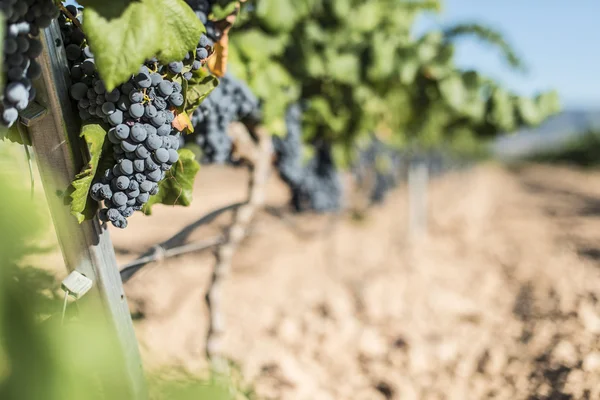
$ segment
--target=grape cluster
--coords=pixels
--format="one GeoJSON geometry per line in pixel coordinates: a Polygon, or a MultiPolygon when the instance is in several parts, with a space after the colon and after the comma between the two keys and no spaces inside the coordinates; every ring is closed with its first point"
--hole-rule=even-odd
{"type": "Polygon", "coordinates": [[[18,120],[19,112],[24,110],[35,97],[36,93],[31,81],[41,77],[41,68],[35,59],[42,53],[42,45],[37,38],[41,30],[51,25],[52,20],[58,17],[59,12],[52,0],[0,0],[0,10],[6,18],[3,61],[6,85],[0,100],[1,124],[9,128],[18,120]]]}
{"type": "MultiPolygon", "coordinates": [[[[159,192],[158,183],[165,178],[165,174],[179,158],[180,133],[174,130],[172,123],[175,118],[175,109],[183,105],[184,99],[181,84],[167,79],[159,72],[165,68],[152,59],[126,82],[108,93],[95,67],[94,57],[83,36],[70,19],[63,15],[60,20],[67,57],[69,61],[72,84],[69,94],[76,103],[82,120],[99,119],[110,125],[107,137],[112,146],[113,166],[103,172],[99,181],[91,185],[90,196],[97,201],[104,201],[105,208],[100,211],[100,219],[105,222],[109,221],[118,228],[125,228],[129,217],[136,211],[141,210],[151,196],[159,192]]],[[[76,7],[68,9],[73,17],[81,18],[76,7]]]]}
{"type": "Polygon", "coordinates": [[[428,167],[429,174],[431,178],[441,176],[451,170],[457,170],[466,165],[466,159],[460,160],[456,159],[449,151],[441,149],[427,151],[423,156],[428,167]]]}
{"type": "Polygon", "coordinates": [[[232,143],[227,131],[229,126],[233,122],[247,119],[255,121],[259,119],[259,101],[244,82],[233,77],[231,73],[227,72],[218,85],[192,114],[196,143],[201,147],[203,153],[202,162],[220,164],[229,161],[232,148],[232,143]]]}
{"type": "Polygon", "coordinates": [[[369,145],[363,150],[359,152],[359,156],[353,167],[353,171],[359,185],[366,181],[368,175],[374,178],[369,196],[371,204],[377,204],[382,203],[388,192],[397,187],[400,181],[400,174],[402,163],[402,159],[400,153],[394,149],[388,146],[372,134],[370,140],[369,145]]]}
{"type": "Polygon", "coordinates": [[[205,25],[207,34],[211,41],[211,46],[214,42],[218,42],[223,36],[223,31],[219,28],[215,22],[208,19],[209,14],[210,15],[213,5],[219,0],[186,0],[187,4],[192,8],[201,22],[205,25]]]}
{"type": "Polygon", "coordinates": [[[157,66],[158,68],[157,72],[161,74],[168,74],[173,76],[179,74],[187,81],[192,80],[194,72],[200,70],[205,65],[208,58],[213,52],[213,43],[204,33],[200,37],[197,47],[193,54],[189,52],[182,61],[178,61],[172,62],[167,65],[160,65],[156,58],[149,60],[146,64],[157,66]]]}
{"type": "Polygon", "coordinates": [[[136,211],[141,210],[148,201],[151,195],[156,195],[159,191],[158,183],[165,178],[165,174],[179,158],[177,150],[179,146],[179,136],[169,134],[162,136],[158,135],[154,124],[149,124],[140,118],[136,121],[131,119],[110,129],[108,133],[108,139],[113,145],[113,153],[116,162],[113,167],[105,170],[99,182],[92,185],[90,192],[91,197],[97,201],[103,201],[106,207],[100,211],[100,219],[105,222],[110,221],[115,227],[122,228],[127,227],[127,219],[136,211]]]}
{"type": "MultiPolygon", "coordinates": [[[[68,5],[64,8],[68,11],[69,15],[61,13],[58,19],[61,35],[65,49],[71,45],[83,46],[86,40],[85,36],[82,30],[77,26],[75,22],[71,20],[71,17],[76,18],[79,24],[83,24],[83,15],[77,7],[73,5],[68,5]]],[[[71,59],[68,64],[72,64],[71,59]]]]}
{"type": "Polygon", "coordinates": [[[334,162],[331,151],[331,146],[326,142],[315,144],[316,154],[303,169],[303,175],[299,184],[290,186],[292,193],[292,203],[297,212],[301,212],[310,210],[318,212],[330,212],[337,211],[341,208],[342,192],[342,187],[341,180],[334,162]]]}
{"type": "Polygon", "coordinates": [[[288,107],[285,117],[285,121],[287,132],[286,136],[282,138],[278,136],[273,136],[273,147],[277,157],[275,165],[278,171],[280,176],[285,183],[291,186],[297,185],[301,182],[303,174],[302,149],[302,109],[300,105],[296,103],[288,107]]]}
{"type": "Polygon", "coordinates": [[[288,186],[292,195],[292,204],[296,211],[301,212],[310,210],[320,212],[336,211],[341,207],[342,191],[341,181],[332,157],[330,144],[322,141],[314,143],[316,154],[307,164],[303,166],[302,153],[302,107],[298,104],[294,104],[287,108],[285,120],[287,131],[285,138],[273,137],[273,144],[277,159],[275,165],[281,178],[288,186]]]}

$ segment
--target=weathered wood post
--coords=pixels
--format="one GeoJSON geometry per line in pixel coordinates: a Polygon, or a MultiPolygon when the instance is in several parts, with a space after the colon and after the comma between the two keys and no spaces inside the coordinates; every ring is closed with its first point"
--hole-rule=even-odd
{"type": "Polygon", "coordinates": [[[108,231],[102,227],[98,219],[79,224],[64,201],[64,194],[75,176],[89,159],[89,154],[79,135],[80,123],[78,116],[74,114],[69,96],[69,69],[57,21],[40,35],[44,50],[39,60],[44,75],[36,84],[38,101],[31,106],[22,121],[26,126],[40,171],[44,190],[48,201],[57,235],[68,271],[76,270],[94,281],[92,290],[82,301],[81,312],[85,314],[87,304],[97,303],[86,301],[91,297],[99,301],[104,315],[95,315],[90,317],[106,319],[111,332],[115,334],[122,356],[122,364],[114,367],[123,373],[129,391],[122,397],[134,400],[148,399],[148,394],[136,336],[116,261],[114,250],[108,231]]]}

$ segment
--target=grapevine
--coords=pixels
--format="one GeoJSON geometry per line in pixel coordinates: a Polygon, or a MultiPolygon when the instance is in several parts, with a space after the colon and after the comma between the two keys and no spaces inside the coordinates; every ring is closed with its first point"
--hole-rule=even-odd
{"type": "Polygon", "coordinates": [[[306,165],[303,164],[302,123],[302,110],[299,104],[292,104],[287,110],[285,118],[287,133],[284,138],[274,137],[274,146],[277,157],[276,166],[280,176],[290,189],[291,197],[291,202],[295,210],[299,212],[310,210],[320,212],[338,211],[341,207],[342,195],[342,184],[332,156],[330,144],[325,141],[321,140],[313,144],[315,154],[306,165]]]}
{"type": "Polygon", "coordinates": [[[378,204],[383,202],[388,192],[395,188],[400,182],[400,174],[402,166],[402,158],[400,154],[397,150],[390,147],[380,140],[376,135],[372,134],[368,146],[360,151],[354,164],[352,169],[358,185],[362,186],[370,184],[369,201],[373,204],[378,204]]]}
{"type": "MultiPolygon", "coordinates": [[[[377,132],[385,145],[368,157],[383,159],[392,172],[398,162],[383,147],[399,149],[415,146],[420,153],[432,148],[461,146],[470,142],[481,142],[500,133],[516,130],[519,126],[536,124],[559,110],[555,92],[542,93],[534,98],[520,97],[501,88],[497,83],[476,71],[463,71],[453,61],[454,43],[460,35],[473,35],[500,49],[511,66],[520,68],[522,63],[499,33],[476,24],[461,25],[441,31],[433,30],[417,38],[410,37],[410,28],[418,10],[428,9],[434,2],[407,3],[378,0],[367,2],[351,1],[312,7],[288,0],[281,0],[278,4],[283,13],[271,14],[258,9],[265,4],[259,1],[247,7],[242,22],[231,38],[231,63],[237,74],[245,77],[250,87],[259,95],[264,117],[263,124],[279,135],[291,131],[285,108],[298,101],[306,105],[302,120],[302,142],[313,148],[316,157],[304,167],[305,184],[301,184],[300,155],[286,157],[285,153],[294,154],[277,141],[279,174],[290,187],[296,208],[310,209],[316,198],[335,197],[340,190],[332,168],[325,174],[331,155],[344,155],[331,161],[341,168],[346,168],[357,162],[360,152],[355,151],[357,142],[369,138],[370,132],[377,132]],[[331,188],[328,193],[321,189],[326,181],[331,188]],[[365,20],[363,15],[372,15],[373,19],[365,20]]],[[[379,173],[376,178],[377,189],[372,200],[377,201],[398,179],[379,173]]],[[[330,207],[316,207],[334,209],[335,201],[328,201],[330,207]]]]}
{"type": "Polygon", "coordinates": [[[287,131],[286,136],[282,138],[276,135],[273,139],[275,152],[277,156],[276,165],[280,176],[285,183],[291,187],[299,185],[302,179],[302,161],[302,109],[300,105],[296,103],[289,106],[286,112],[285,120],[287,131]]]}
{"type": "MultiPolygon", "coordinates": [[[[337,213],[343,209],[347,193],[341,179],[343,171],[350,169],[359,185],[370,184],[367,195],[371,204],[379,203],[402,182],[404,160],[413,161],[412,144],[428,163],[425,177],[448,169],[444,159],[430,149],[481,141],[525,125],[536,125],[558,109],[554,93],[543,93],[533,99],[515,95],[476,71],[460,70],[453,62],[453,42],[464,33],[486,36],[501,48],[515,67],[520,61],[497,33],[473,24],[428,33],[416,39],[409,35],[416,13],[433,2],[251,0],[184,0],[80,1],[84,8],[54,0],[0,0],[0,11],[5,18],[0,103],[2,138],[17,140],[4,132],[19,131],[22,143],[32,143],[67,265],[93,278],[94,290],[113,284],[112,291],[101,292],[103,305],[110,308],[109,319],[131,323],[121,285],[147,263],[215,246],[215,261],[205,298],[209,317],[205,351],[215,372],[227,372],[222,300],[236,250],[250,233],[252,219],[266,204],[266,183],[275,170],[289,191],[290,202],[296,212],[337,213]],[[204,216],[127,266],[119,273],[107,233],[108,223],[121,230],[127,227],[136,211],[150,215],[154,204],[187,206],[191,203],[198,163],[243,166],[249,168],[246,201],[227,206],[204,216]],[[219,235],[199,243],[187,243],[192,230],[232,210],[231,225],[219,235]],[[198,158],[188,147],[198,144],[203,154],[198,158]],[[364,138],[367,147],[356,146],[364,138]]],[[[128,380],[144,375],[139,362],[129,360],[128,380]]],[[[135,347],[122,334],[128,330],[116,325],[123,352],[135,347]]],[[[134,389],[128,398],[143,398],[141,386],[134,389]]]]}
{"type": "Polygon", "coordinates": [[[219,85],[194,112],[191,119],[195,130],[195,140],[202,150],[202,162],[207,163],[213,163],[220,164],[230,161],[232,149],[232,141],[228,134],[228,128],[232,122],[246,120],[255,122],[260,120],[260,112],[258,100],[246,85],[228,72],[221,79],[219,85]]]}
{"type": "Polygon", "coordinates": [[[103,202],[105,206],[100,212],[100,219],[119,228],[127,228],[127,219],[136,211],[140,211],[159,190],[159,183],[165,179],[166,173],[178,162],[181,130],[175,128],[174,121],[185,101],[185,94],[181,82],[191,80],[194,72],[201,69],[212,50],[208,38],[204,35],[200,36],[196,50],[187,54],[184,60],[163,65],[155,58],[149,60],[127,81],[109,92],[97,71],[94,56],[80,27],[82,16],[79,8],[69,5],[59,19],[67,57],[70,63],[70,74],[72,81],[70,92],[83,122],[97,118],[110,126],[106,136],[112,145],[111,157],[113,161],[90,188],[90,194],[93,200],[103,202]]]}

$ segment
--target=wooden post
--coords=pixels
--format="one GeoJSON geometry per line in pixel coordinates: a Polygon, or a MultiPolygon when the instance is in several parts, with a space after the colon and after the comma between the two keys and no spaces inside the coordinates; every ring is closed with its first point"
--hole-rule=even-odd
{"type": "Polygon", "coordinates": [[[106,319],[120,346],[120,352],[123,356],[122,365],[116,365],[115,369],[122,371],[129,390],[122,397],[134,400],[148,399],[148,395],[138,345],[115,257],[114,249],[108,232],[97,219],[79,224],[64,201],[64,194],[75,176],[89,158],[87,149],[79,136],[80,128],[79,118],[73,111],[69,95],[69,70],[58,24],[56,21],[40,35],[44,50],[39,60],[44,76],[36,83],[38,104],[29,108],[23,121],[27,128],[39,168],[45,193],[51,212],[53,221],[66,265],[69,271],[76,270],[93,280],[93,290],[82,299],[81,312],[85,317],[106,319]],[[105,315],[85,315],[88,298],[99,300],[105,315]]]}
{"type": "Polygon", "coordinates": [[[411,160],[408,173],[409,215],[409,236],[414,239],[424,237],[427,233],[427,223],[428,201],[427,196],[429,176],[427,164],[425,160],[411,160]]]}

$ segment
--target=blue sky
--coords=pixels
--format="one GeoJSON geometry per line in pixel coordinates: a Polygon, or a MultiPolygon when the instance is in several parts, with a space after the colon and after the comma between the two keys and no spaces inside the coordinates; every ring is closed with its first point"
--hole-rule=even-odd
{"type": "Polygon", "coordinates": [[[467,68],[473,67],[498,80],[519,93],[532,94],[538,91],[554,88],[559,91],[564,107],[573,108],[577,107],[600,108],[600,0],[576,0],[567,2],[563,0],[445,0],[442,14],[422,16],[419,20],[414,32],[419,34],[433,27],[446,26],[451,23],[475,21],[487,24],[502,32],[527,64],[528,73],[521,74],[510,71],[497,52],[473,40],[463,39],[458,43],[456,55],[458,65],[467,68]]]}

